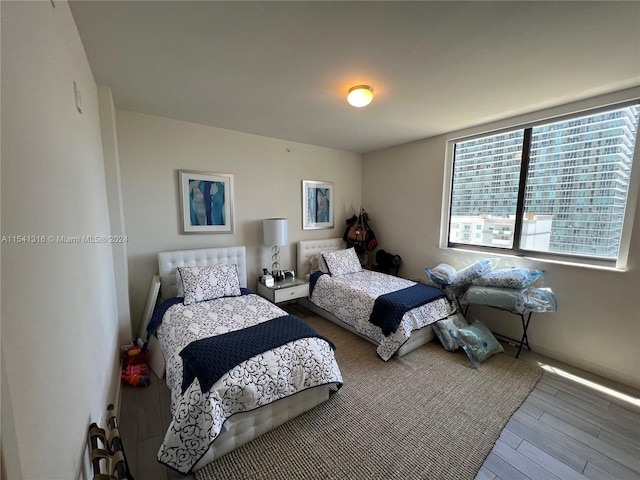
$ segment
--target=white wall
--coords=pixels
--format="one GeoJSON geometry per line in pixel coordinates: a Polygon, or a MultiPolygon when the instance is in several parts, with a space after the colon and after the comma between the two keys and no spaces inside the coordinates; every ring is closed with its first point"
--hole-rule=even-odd
{"type": "Polygon", "coordinates": [[[105,414],[108,403],[113,402],[119,381],[118,332],[112,253],[110,244],[62,244],[47,236],[109,235],[109,225],[96,86],[67,3],[66,2],[1,2],[2,52],[2,121],[1,234],[10,239],[2,243],[2,449],[7,479],[73,479],[94,477],[86,458],[88,425],[105,414]],[[44,235],[45,243],[12,243],[9,236],[44,235]],[[75,107],[73,81],[81,87],[84,113],[79,114],[75,107]]]}
{"type": "Polygon", "coordinates": [[[262,244],[262,219],[272,217],[285,217],[289,219],[289,245],[281,248],[281,264],[283,268],[296,268],[296,242],[300,240],[342,236],[346,219],[359,209],[361,199],[362,155],[242,133],[132,112],[117,110],[117,125],[126,228],[128,236],[129,280],[133,329],[137,332],[151,276],[157,271],[157,252],[167,250],[242,245],[247,246],[249,287],[254,289],[257,276],[263,267],[271,268],[270,248],[262,244]],[[178,176],[179,169],[230,174],[234,176],[235,229],[233,234],[181,234],[178,176]],[[302,179],[335,182],[335,229],[302,231],[302,179]]]}
{"type": "MultiPolygon", "coordinates": [[[[545,270],[544,281],[557,295],[559,306],[558,313],[533,315],[529,331],[529,341],[535,351],[598,374],[636,387],[640,387],[640,207],[636,207],[627,272],[617,272],[538,262],[528,263],[514,259],[500,265],[528,265],[545,270]]],[[[403,257],[401,273],[404,277],[427,280],[423,269],[444,262],[461,268],[484,256],[439,248],[444,173],[446,141],[448,137],[464,135],[469,132],[456,132],[448,136],[441,136],[365,155],[365,169],[363,185],[363,202],[375,222],[374,226],[381,248],[403,257]]],[[[640,96],[640,88],[627,91],[486,126],[490,129],[511,125],[590,107],[605,102],[640,96]]],[[[468,320],[475,318],[485,321],[495,331],[517,338],[521,331],[519,318],[485,307],[474,306],[469,312],[468,320]]]]}
{"type": "Polygon", "coordinates": [[[114,261],[114,271],[119,330],[118,345],[128,345],[132,340],[131,320],[128,287],[127,242],[122,240],[127,238],[124,222],[124,214],[122,201],[122,191],[116,127],[116,111],[111,92],[108,87],[98,86],[98,97],[102,138],[102,143],[107,191],[107,198],[109,213],[109,220],[111,235],[119,240],[111,243],[114,261]]]}

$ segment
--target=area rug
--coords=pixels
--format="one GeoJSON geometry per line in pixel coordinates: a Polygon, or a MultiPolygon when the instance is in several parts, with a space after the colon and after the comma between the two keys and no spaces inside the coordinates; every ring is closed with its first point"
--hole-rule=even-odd
{"type": "Polygon", "coordinates": [[[475,369],[462,351],[448,353],[436,340],[402,357],[383,362],[377,355],[372,344],[319,317],[309,315],[303,319],[336,344],[336,358],[343,374],[344,386],[324,403],[213,462],[195,473],[196,480],[239,479],[473,479],[511,416],[523,402],[541,377],[543,369],[502,354],[495,355],[475,369]]]}

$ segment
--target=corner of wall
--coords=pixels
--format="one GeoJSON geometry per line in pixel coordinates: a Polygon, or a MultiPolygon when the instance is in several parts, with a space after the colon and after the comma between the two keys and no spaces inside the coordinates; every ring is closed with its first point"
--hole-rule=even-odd
{"type": "MultiPolygon", "coordinates": [[[[98,96],[101,136],[102,142],[107,198],[111,236],[127,239],[125,227],[117,133],[115,108],[110,88],[98,85],[98,96]]],[[[130,342],[132,338],[131,318],[128,285],[127,242],[112,242],[112,251],[114,267],[115,287],[118,318],[118,344],[122,345],[130,342]]]]}

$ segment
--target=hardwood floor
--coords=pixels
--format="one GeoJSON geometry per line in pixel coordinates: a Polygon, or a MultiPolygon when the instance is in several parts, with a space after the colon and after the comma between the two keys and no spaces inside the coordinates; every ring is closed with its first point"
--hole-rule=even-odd
{"type": "Polygon", "coordinates": [[[541,380],[518,411],[512,416],[478,474],[477,480],[506,479],[585,479],[598,480],[613,479],[636,480],[640,478],[640,398],[638,392],[631,388],[580,371],[531,352],[523,352],[521,358],[525,361],[541,364],[546,370],[541,380]]]}
{"type": "MultiPolygon", "coordinates": [[[[586,373],[531,352],[523,351],[520,358],[524,361],[540,364],[545,370],[544,376],[518,411],[512,416],[478,474],[476,480],[559,479],[583,479],[600,480],[611,479],[636,480],[640,478],[640,393],[631,388],[586,373]]],[[[168,389],[163,381],[154,376],[148,388],[123,387],[120,415],[120,429],[128,460],[135,480],[153,480],[194,479],[193,475],[186,477],[163,466],[156,461],[156,455],[169,423],[170,398],[168,389]]],[[[512,353],[511,347],[505,345],[505,350],[512,353]]]]}
{"type": "Polygon", "coordinates": [[[170,422],[170,392],[163,379],[159,379],[152,373],[151,384],[145,388],[135,388],[123,385],[119,419],[119,426],[128,462],[134,478],[138,480],[172,480],[177,479],[192,480],[196,478],[192,475],[185,476],[166,467],[156,461],[156,456],[170,422]]]}

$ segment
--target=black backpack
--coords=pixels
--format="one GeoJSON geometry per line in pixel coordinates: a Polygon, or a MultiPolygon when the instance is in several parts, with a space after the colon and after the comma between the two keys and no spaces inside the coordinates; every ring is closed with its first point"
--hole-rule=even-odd
{"type": "Polygon", "coordinates": [[[402,263],[402,258],[398,255],[394,255],[385,251],[386,250],[380,249],[376,253],[377,270],[383,272],[392,274],[397,275],[399,269],[402,263]]]}

